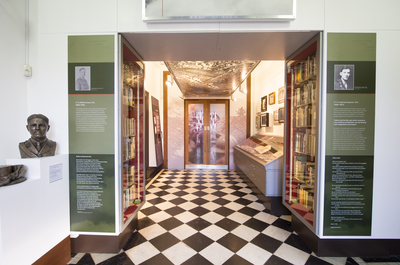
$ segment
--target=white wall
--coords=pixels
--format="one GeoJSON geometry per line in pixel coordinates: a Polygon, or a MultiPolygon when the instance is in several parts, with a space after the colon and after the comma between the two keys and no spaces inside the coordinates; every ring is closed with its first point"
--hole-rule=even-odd
{"type": "Polygon", "coordinates": [[[0,49],[0,115],[2,123],[0,133],[0,165],[5,165],[7,158],[20,158],[18,143],[24,141],[30,137],[29,133],[26,129],[26,118],[28,117],[27,82],[32,78],[23,76],[23,67],[25,64],[25,0],[2,0],[0,4],[0,34],[1,38],[0,49]]]}
{"type": "Polygon", "coordinates": [[[66,71],[67,61],[67,34],[88,34],[126,32],[233,32],[320,30],[327,32],[377,32],[377,68],[376,135],[374,204],[373,237],[392,238],[400,238],[400,232],[396,227],[400,212],[388,207],[392,202],[397,200],[396,187],[400,185],[400,179],[396,168],[397,149],[400,145],[397,133],[399,125],[393,121],[393,116],[399,112],[398,95],[398,80],[395,63],[400,56],[397,44],[400,39],[400,22],[396,13],[400,8],[400,1],[396,0],[375,1],[371,0],[335,0],[302,0],[297,2],[297,17],[295,21],[286,23],[262,22],[236,23],[218,23],[146,24],[141,19],[141,1],[137,0],[71,0],[67,1],[37,0],[30,3],[38,9],[32,11],[32,17],[37,17],[32,26],[37,29],[38,34],[32,37],[31,56],[37,59],[33,72],[37,82],[29,85],[29,93],[27,89],[27,79],[21,75],[21,68],[24,63],[23,10],[23,0],[3,0],[0,6],[0,21],[2,25],[11,25],[6,27],[1,27],[2,39],[0,52],[3,59],[0,63],[2,97],[0,99],[3,124],[16,124],[14,131],[1,130],[1,150],[0,161],[4,161],[6,157],[14,157],[18,155],[17,144],[28,136],[17,129],[24,126],[26,117],[30,111],[40,111],[50,116],[52,126],[50,138],[55,139],[59,144],[59,153],[65,153],[68,145],[67,128],[67,75],[66,71]]]}
{"type": "Polygon", "coordinates": [[[252,117],[255,117],[257,113],[261,112],[261,98],[268,95],[273,92],[275,92],[275,104],[271,105],[267,105],[267,111],[270,115],[270,127],[264,127],[257,129],[255,125],[255,118],[251,120],[251,135],[255,134],[259,134],[276,135],[284,136],[284,124],[274,125],[273,118],[273,112],[281,107],[285,107],[283,103],[278,104],[278,89],[284,86],[285,82],[284,67],[284,61],[261,61],[257,68],[252,72],[251,77],[252,101],[251,99],[252,111],[252,117]]]}
{"type": "Polygon", "coordinates": [[[157,167],[156,155],[155,151],[154,132],[154,128],[152,106],[151,96],[159,100],[160,120],[161,124],[163,124],[163,117],[162,113],[163,107],[162,91],[163,83],[162,85],[163,75],[163,71],[165,67],[159,62],[145,62],[145,81],[144,85],[145,89],[149,92],[149,129],[148,127],[149,135],[149,167],[157,167]]]}

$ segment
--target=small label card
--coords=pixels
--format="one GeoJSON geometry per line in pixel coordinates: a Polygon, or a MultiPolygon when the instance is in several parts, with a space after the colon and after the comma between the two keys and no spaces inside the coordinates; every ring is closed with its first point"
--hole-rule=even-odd
{"type": "Polygon", "coordinates": [[[55,181],[63,179],[62,178],[62,164],[58,164],[49,167],[49,183],[55,182],[55,181]]]}

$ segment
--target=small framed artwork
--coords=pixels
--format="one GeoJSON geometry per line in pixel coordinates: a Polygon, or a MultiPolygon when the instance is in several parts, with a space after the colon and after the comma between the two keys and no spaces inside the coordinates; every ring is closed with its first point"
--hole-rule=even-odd
{"type": "Polygon", "coordinates": [[[280,123],[284,123],[285,117],[285,112],[284,108],[279,108],[279,121],[280,123]]]}
{"type": "Polygon", "coordinates": [[[265,113],[261,115],[261,127],[267,127],[268,125],[269,120],[268,119],[268,113],[265,113]]]}
{"type": "Polygon", "coordinates": [[[263,112],[267,111],[268,96],[265,96],[261,98],[261,112],[263,112]]]}
{"type": "Polygon", "coordinates": [[[285,97],[285,87],[281,87],[280,89],[279,87],[278,94],[278,103],[284,103],[285,97]]]}
{"type": "Polygon", "coordinates": [[[261,128],[261,117],[262,116],[258,115],[256,117],[256,127],[257,129],[261,128]]]}
{"type": "Polygon", "coordinates": [[[275,110],[273,113],[274,119],[274,123],[275,125],[279,125],[280,124],[279,119],[279,110],[275,110]]]}
{"type": "Polygon", "coordinates": [[[269,105],[271,105],[275,104],[275,92],[273,92],[269,94],[269,105]]]}

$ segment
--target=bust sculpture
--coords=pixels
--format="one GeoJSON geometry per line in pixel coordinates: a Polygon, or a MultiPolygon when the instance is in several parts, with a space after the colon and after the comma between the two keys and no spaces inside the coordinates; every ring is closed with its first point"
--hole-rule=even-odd
{"type": "Polygon", "coordinates": [[[18,165],[10,166],[6,165],[4,166],[0,166],[0,187],[2,186],[6,186],[16,184],[24,181],[28,179],[25,176],[26,171],[26,167],[23,165],[18,165]]]}
{"type": "Polygon", "coordinates": [[[33,114],[28,117],[27,120],[28,125],[26,127],[30,134],[31,134],[31,138],[26,141],[19,144],[19,147],[21,158],[36,158],[41,157],[54,156],[56,147],[56,142],[49,140],[46,135],[50,128],[49,119],[45,116],[41,114],[33,114]]]}

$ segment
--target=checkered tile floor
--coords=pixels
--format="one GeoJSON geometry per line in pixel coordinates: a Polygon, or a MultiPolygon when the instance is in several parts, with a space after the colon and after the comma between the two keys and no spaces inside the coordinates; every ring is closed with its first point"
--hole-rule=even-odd
{"type": "Polygon", "coordinates": [[[139,214],[139,231],[133,234],[121,252],[117,255],[80,253],[74,256],[69,264],[91,265],[98,264],[104,265],[153,264],[205,264],[274,264],[278,265],[291,264],[369,264],[358,258],[322,258],[316,257],[290,227],[290,216],[274,216],[269,213],[235,171],[221,170],[165,170],[146,191],[146,202],[139,214]]]}

